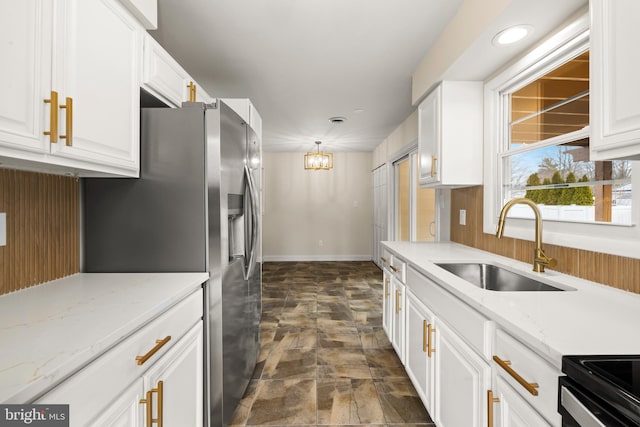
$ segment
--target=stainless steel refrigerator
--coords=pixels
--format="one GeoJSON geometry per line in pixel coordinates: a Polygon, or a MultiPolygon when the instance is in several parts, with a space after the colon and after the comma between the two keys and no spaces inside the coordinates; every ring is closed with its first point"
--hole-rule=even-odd
{"type": "Polygon", "coordinates": [[[213,104],[185,103],[182,108],[142,108],[141,113],[141,177],[137,179],[83,179],[83,272],[168,272],[209,271],[210,279],[205,285],[205,384],[205,426],[227,425],[251,378],[259,352],[259,327],[261,308],[261,267],[257,260],[258,255],[260,199],[258,191],[261,155],[260,143],[255,133],[222,99],[213,104]]]}

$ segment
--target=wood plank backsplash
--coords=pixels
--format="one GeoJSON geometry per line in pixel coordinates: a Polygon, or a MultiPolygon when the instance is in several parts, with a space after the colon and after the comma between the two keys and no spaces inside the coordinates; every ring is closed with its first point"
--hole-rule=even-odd
{"type": "MultiPolygon", "coordinates": [[[[452,190],[451,203],[451,240],[466,245],[529,263],[534,249],[534,242],[506,237],[499,240],[494,235],[483,233],[483,186],[472,187],[452,190]],[[460,209],[467,209],[466,225],[460,225],[457,216],[460,209]]],[[[628,291],[640,293],[640,259],[624,257],[560,246],[545,244],[545,252],[550,256],[557,259],[558,263],[554,270],[628,291]]]]}
{"type": "Polygon", "coordinates": [[[77,178],[4,169],[0,169],[0,212],[6,213],[7,235],[7,245],[0,247],[0,295],[29,287],[79,272],[79,183],[77,178]]]}

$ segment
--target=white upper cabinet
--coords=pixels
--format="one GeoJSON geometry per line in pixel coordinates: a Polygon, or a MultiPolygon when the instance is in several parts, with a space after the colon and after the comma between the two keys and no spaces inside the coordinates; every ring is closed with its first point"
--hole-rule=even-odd
{"type": "Polygon", "coordinates": [[[590,92],[591,160],[628,159],[640,160],[640,105],[637,101],[640,94],[640,80],[638,76],[640,69],[640,59],[637,54],[637,43],[640,38],[640,3],[636,0],[591,0],[591,35],[590,92]]]}
{"type": "Polygon", "coordinates": [[[0,155],[5,165],[34,170],[77,174],[83,176],[137,176],[139,169],[139,85],[142,27],[116,0],[67,0],[54,3],[42,0],[27,0],[19,2],[0,0],[1,9],[13,11],[0,17],[2,40],[0,51],[4,61],[0,77],[3,95],[0,101],[0,155]]]}
{"type": "Polygon", "coordinates": [[[262,120],[257,110],[248,98],[224,98],[223,101],[237,113],[253,130],[260,139],[262,138],[262,120]]]}
{"type": "Polygon", "coordinates": [[[418,108],[418,131],[420,184],[424,187],[452,187],[478,185],[482,183],[482,163],[483,131],[482,118],[483,95],[482,82],[443,81],[428,95],[418,108]]]}
{"type": "Polygon", "coordinates": [[[180,107],[182,103],[190,101],[210,103],[214,100],[193,79],[182,67],[159,43],[148,34],[146,34],[144,40],[144,53],[142,87],[150,93],[172,107],[180,107]]]}

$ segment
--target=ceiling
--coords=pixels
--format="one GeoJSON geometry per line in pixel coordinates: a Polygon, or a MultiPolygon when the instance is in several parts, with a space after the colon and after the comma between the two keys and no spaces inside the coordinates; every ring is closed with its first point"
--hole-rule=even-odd
{"type": "Polygon", "coordinates": [[[416,67],[459,7],[463,0],[158,0],[158,30],[149,32],[214,98],[250,98],[262,116],[264,149],[268,151],[315,151],[314,141],[321,140],[323,149],[334,151],[371,151],[389,135],[414,109],[411,104],[411,77],[416,67]],[[329,119],[335,116],[346,117],[346,122],[334,125],[329,119]]]}

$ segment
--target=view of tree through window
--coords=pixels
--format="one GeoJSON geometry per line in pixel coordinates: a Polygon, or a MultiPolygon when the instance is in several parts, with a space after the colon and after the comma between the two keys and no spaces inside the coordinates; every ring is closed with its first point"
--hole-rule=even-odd
{"type": "MultiPolygon", "coordinates": [[[[631,163],[627,161],[590,161],[588,132],[589,118],[589,52],[585,51],[525,86],[505,95],[510,109],[508,141],[505,150],[500,153],[504,170],[503,202],[515,197],[527,197],[539,205],[544,219],[631,224],[631,163]]],[[[517,205],[510,211],[511,216],[532,218],[532,212],[527,206],[517,205]]]]}

